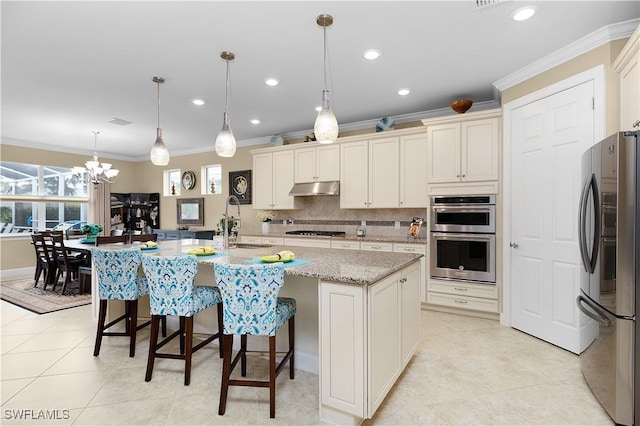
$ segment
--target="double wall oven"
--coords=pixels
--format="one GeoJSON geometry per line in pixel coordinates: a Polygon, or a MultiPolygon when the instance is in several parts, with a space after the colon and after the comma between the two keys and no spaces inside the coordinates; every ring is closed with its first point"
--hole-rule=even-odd
{"type": "Polygon", "coordinates": [[[431,197],[430,227],[430,273],[432,278],[469,281],[484,284],[496,284],[496,247],[495,232],[496,226],[495,195],[482,195],[480,196],[439,196],[431,197]]]}

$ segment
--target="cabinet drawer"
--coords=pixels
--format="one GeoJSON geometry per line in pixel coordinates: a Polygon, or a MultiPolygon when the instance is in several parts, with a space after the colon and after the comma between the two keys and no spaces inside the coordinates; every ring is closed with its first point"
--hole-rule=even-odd
{"type": "Polygon", "coordinates": [[[465,309],[498,313],[498,301],[493,299],[487,299],[462,296],[458,296],[428,291],[427,294],[427,303],[465,309]]]}
{"type": "Polygon", "coordinates": [[[394,243],[393,247],[393,251],[396,252],[414,253],[426,255],[426,245],[420,244],[410,244],[394,243]]]}
{"type": "Polygon", "coordinates": [[[331,248],[331,241],[327,239],[328,240],[310,239],[306,239],[286,238],[284,241],[284,245],[291,246],[311,247],[318,248],[331,248]]]}
{"type": "Polygon", "coordinates": [[[498,291],[496,285],[490,285],[474,284],[450,281],[429,280],[427,290],[431,292],[445,293],[455,295],[494,299],[498,299],[498,291]]]}
{"type": "Polygon", "coordinates": [[[262,238],[258,236],[241,236],[241,241],[242,243],[257,244],[261,244],[262,242],[262,238]]]}
{"type": "Polygon", "coordinates": [[[282,245],[283,245],[283,238],[279,237],[262,237],[261,242],[263,244],[282,245]]]}
{"type": "Polygon", "coordinates": [[[167,232],[166,235],[166,240],[177,240],[181,239],[181,235],[180,232],[167,232]]]}
{"type": "Polygon", "coordinates": [[[336,249],[350,249],[359,250],[360,248],[360,242],[358,241],[331,241],[331,248],[336,249]]]}
{"type": "Polygon", "coordinates": [[[371,251],[386,251],[390,252],[393,251],[393,244],[391,243],[375,242],[361,242],[360,250],[371,251]]]}

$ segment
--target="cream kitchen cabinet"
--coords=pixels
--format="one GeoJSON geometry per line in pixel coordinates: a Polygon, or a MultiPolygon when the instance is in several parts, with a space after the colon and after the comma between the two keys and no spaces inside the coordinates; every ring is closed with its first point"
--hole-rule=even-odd
{"type": "Polygon", "coordinates": [[[343,143],[340,147],[340,208],[399,208],[399,137],[390,137],[357,142],[343,143]]]}
{"type": "Polygon", "coordinates": [[[253,209],[280,210],[297,209],[301,208],[301,201],[295,197],[289,196],[288,194],[294,183],[294,155],[292,150],[279,150],[281,151],[253,154],[253,209]]]}
{"type": "Polygon", "coordinates": [[[640,130],[640,25],[629,40],[619,55],[614,62],[614,69],[619,73],[620,83],[621,110],[620,113],[620,130],[640,130]]]}
{"type": "Polygon", "coordinates": [[[294,177],[295,183],[319,182],[338,181],[340,178],[340,150],[338,145],[321,145],[317,147],[299,148],[294,150],[294,177]]]}
{"type": "Polygon", "coordinates": [[[445,190],[440,192],[457,193],[455,184],[459,184],[458,189],[472,193],[497,193],[500,168],[500,110],[493,110],[467,114],[463,117],[455,116],[444,119],[438,119],[422,120],[427,127],[428,183],[430,187],[429,193],[437,193],[431,189],[442,185],[445,190]],[[477,182],[490,182],[490,184],[478,185],[477,182]]]}
{"type": "Polygon", "coordinates": [[[428,190],[427,186],[428,176],[427,134],[423,132],[418,134],[405,136],[400,137],[400,166],[399,170],[400,176],[400,182],[399,207],[408,208],[424,208],[428,207],[428,190]]]}
{"type": "Polygon", "coordinates": [[[419,297],[421,302],[426,303],[426,285],[428,273],[427,264],[428,255],[427,253],[428,247],[426,244],[406,243],[393,243],[393,252],[411,253],[415,253],[424,254],[420,261],[424,274],[420,278],[419,283],[420,288],[419,297]]]}
{"type": "Polygon", "coordinates": [[[427,287],[427,303],[433,305],[492,313],[499,313],[498,294],[498,290],[497,285],[484,284],[447,280],[429,279],[427,287]]]}
{"type": "MultiPolygon", "coordinates": [[[[372,417],[416,350],[420,335],[420,303],[418,298],[421,267],[420,262],[414,262],[403,269],[369,286],[357,286],[321,281],[319,294],[320,350],[320,392],[321,412],[329,407],[362,419],[372,417]]],[[[338,424],[349,423],[347,416],[332,421],[338,424]]]]}

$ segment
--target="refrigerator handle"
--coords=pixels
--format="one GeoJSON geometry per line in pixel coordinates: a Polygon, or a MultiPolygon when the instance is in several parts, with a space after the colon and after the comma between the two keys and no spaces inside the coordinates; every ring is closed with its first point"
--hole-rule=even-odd
{"type": "Polygon", "coordinates": [[[578,228],[579,247],[584,269],[589,273],[593,273],[592,261],[591,261],[587,246],[586,237],[586,219],[588,199],[588,195],[591,188],[594,178],[593,173],[585,182],[581,192],[579,203],[578,222],[578,228]]]}
{"type": "Polygon", "coordinates": [[[579,309],[583,313],[600,324],[606,327],[611,327],[612,323],[610,319],[592,302],[586,298],[581,295],[579,295],[576,301],[579,309]],[[590,310],[586,308],[590,308],[590,310]]]}
{"type": "Polygon", "coordinates": [[[592,173],[590,185],[593,196],[594,218],[594,226],[592,250],[590,257],[590,271],[592,274],[595,270],[598,254],[600,244],[599,243],[601,236],[601,207],[599,197],[599,190],[595,174],[592,173]]]}

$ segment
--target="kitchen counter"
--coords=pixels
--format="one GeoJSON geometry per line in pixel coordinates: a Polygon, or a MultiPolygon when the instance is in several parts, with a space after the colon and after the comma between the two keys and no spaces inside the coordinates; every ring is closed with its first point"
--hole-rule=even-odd
{"type": "Polygon", "coordinates": [[[240,236],[270,237],[283,238],[297,238],[324,239],[340,241],[344,241],[379,242],[404,243],[421,244],[427,245],[427,238],[422,238],[414,239],[413,237],[403,236],[384,236],[368,235],[364,237],[358,237],[354,235],[338,236],[330,237],[326,236],[306,235],[295,235],[283,233],[271,233],[267,234],[247,233],[242,233],[241,231],[240,236]]]}

